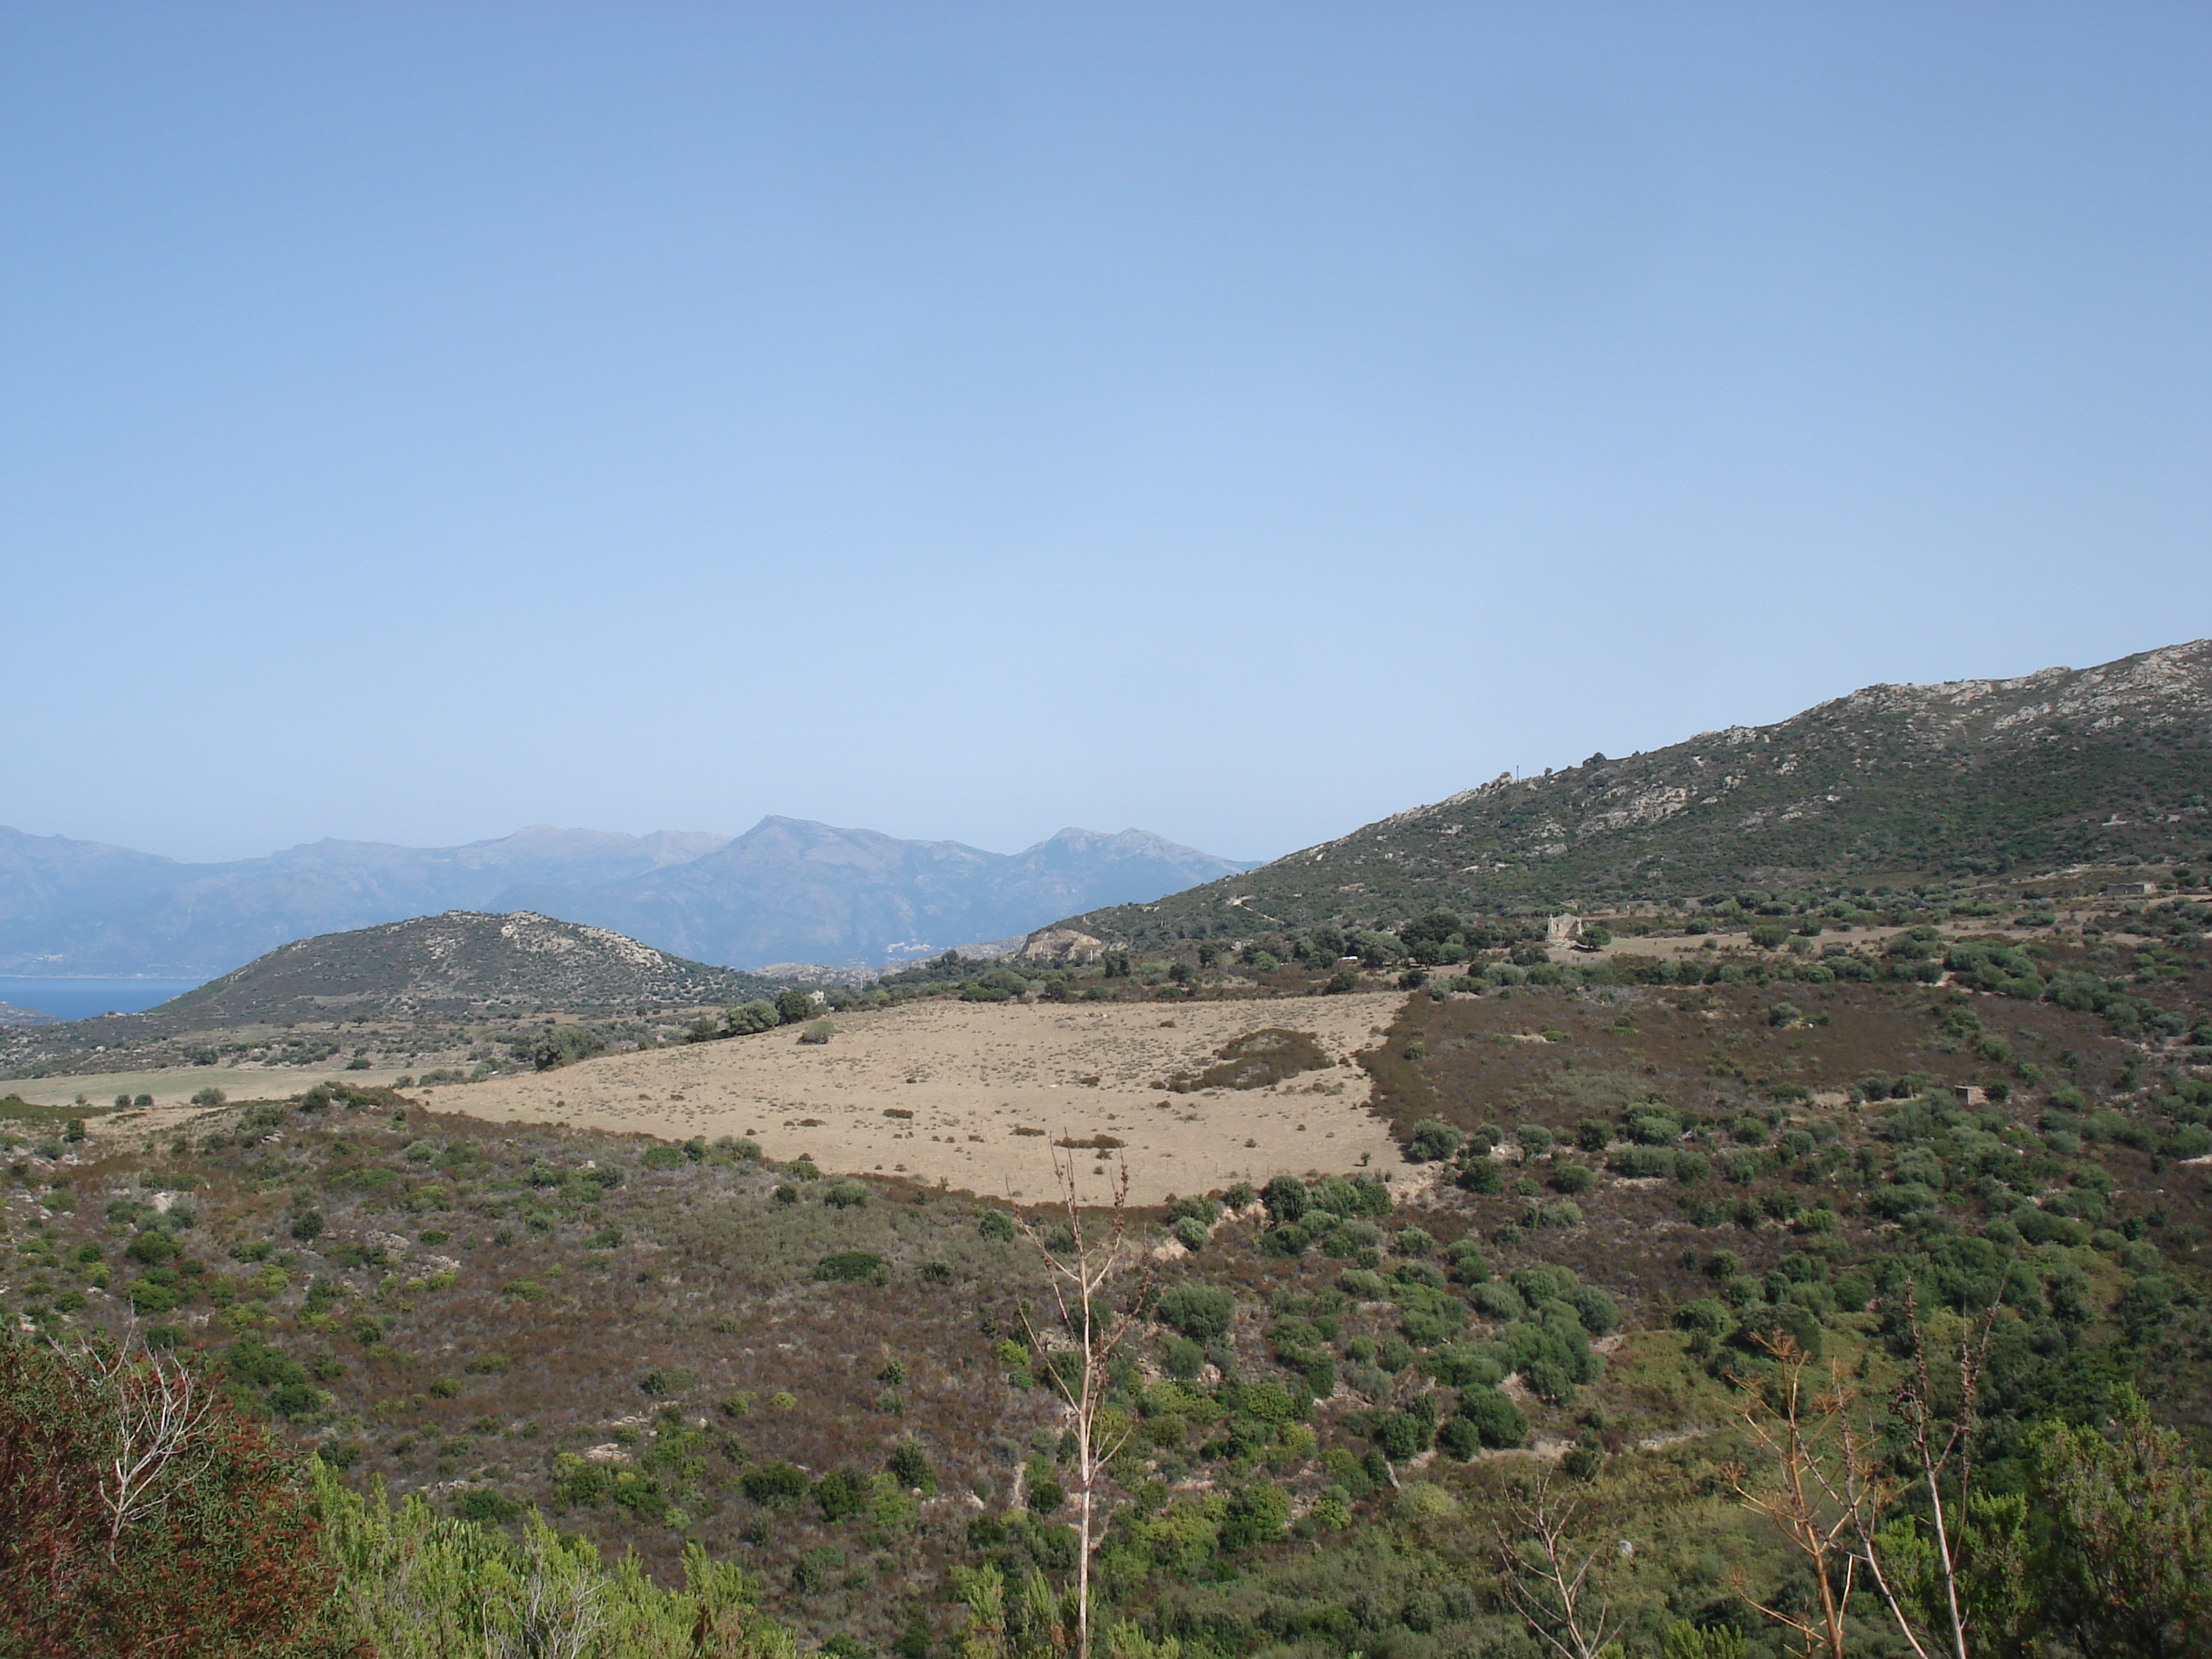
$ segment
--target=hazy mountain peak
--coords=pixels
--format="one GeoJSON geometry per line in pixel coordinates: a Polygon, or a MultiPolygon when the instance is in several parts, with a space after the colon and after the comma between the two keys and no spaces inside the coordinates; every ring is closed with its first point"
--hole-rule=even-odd
{"type": "Polygon", "coordinates": [[[1073,907],[1159,896],[1243,867],[1133,829],[1109,836],[1073,827],[1019,854],[999,854],[951,841],[907,841],[874,830],[770,814],[738,837],[700,831],[616,832],[532,823],[507,836],[438,849],[330,838],[232,864],[191,866],[125,849],[0,830],[0,970],[191,975],[221,972],[293,940],[448,912],[533,911],[606,927],[687,956],[738,966],[775,960],[872,963],[973,940],[1022,933],[1073,907]]]}
{"type": "Polygon", "coordinates": [[[1111,835],[1071,827],[1014,855],[988,852],[957,842],[902,840],[880,832],[771,815],[720,850],[687,864],[582,893],[512,892],[502,902],[531,904],[607,926],[701,959],[746,967],[769,963],[873,965],[977,940],[1019,935],[1067,910],[1109,894],[1115,902],[1148,899],[1247,867],[1133,829],[1111,835]]]}

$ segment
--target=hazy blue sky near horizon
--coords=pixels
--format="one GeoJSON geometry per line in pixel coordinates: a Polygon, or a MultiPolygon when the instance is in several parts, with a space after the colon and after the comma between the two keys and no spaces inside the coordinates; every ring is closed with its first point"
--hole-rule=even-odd
{"type": "Polygon", "coordinates": [[[0,12],[0,526],[7,641],[0,823],[207,860],[331,836],[444,845],[537,823],[738,830],[770,811],[1011,850],[1068,824],[1145,827],[1229,856],[1268,857],[1489,778],[1779,717],[1859,685],[2079,666],[2211,632],[2212,12],[2199,5],[1790,5],[120,4],[19,1],[0,12]]]}

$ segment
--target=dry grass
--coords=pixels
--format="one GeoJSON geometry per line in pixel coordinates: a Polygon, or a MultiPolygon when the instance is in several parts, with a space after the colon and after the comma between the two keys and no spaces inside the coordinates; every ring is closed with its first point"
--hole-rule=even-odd
{"type": "Polygon", "coordinates": [[[1352,1057],[1377,1041],[1405,999],[1382,993],[1259,1004],[981,1005],[940,1000],[841,1017],[828,1045],[799,1045],[787,1030],[686,1047],[602,1057],[551,1073],[438,1091],[438,1100],[482,1118],[638,1131],[669,1138],[750,1136],[775,1160],[806,1155],[825,1171],[896,1175],[965,1192],[1019,1197],[1048,1190],[1050,1164],[1039,1139],[1119,1139],[1139,1205],[1265,1177],[1276,1170],[1338,1172],[1398,1162],[1385,1127],[1366,1109],[1370,1082],[1352,1057]],[[1263,1027],[1287,1032],[1301,1063],[1262,1088],[1207,1086],[1170,1095],[1170,1082],[1241,1058],[1237,1045],[1263,1027]]]}

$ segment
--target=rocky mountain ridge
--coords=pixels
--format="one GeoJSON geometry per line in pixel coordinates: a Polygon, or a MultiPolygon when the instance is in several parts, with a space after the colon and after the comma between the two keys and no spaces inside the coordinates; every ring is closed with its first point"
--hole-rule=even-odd
{"type": "Polygon", "coordinates": [[[1510,775],[1378,821],[1251,872],[1158,902],[1085,913],[1063,924],[1113,940],[1136,942],[1339,921],[1392,921],[1437,908],[1513,915],[1577,902],[1604,905],[1692,898],[1716,890],[1914,879],[2203,854],[2212,839],[2212,640],[2157,649],[2088,670],[2055,668],[2014,678],[1866,687],[1769,726],[1735,726],[1622,760],[1595,754],[1580,766],[1517,781],[1510,775]]]}

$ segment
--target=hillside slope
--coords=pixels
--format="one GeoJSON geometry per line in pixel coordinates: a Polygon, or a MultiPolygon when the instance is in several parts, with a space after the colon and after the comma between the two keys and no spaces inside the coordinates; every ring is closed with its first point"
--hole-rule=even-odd
{"type": "Polygon", "coordinates": [[[1392,921],[1438,908],[1487,914],[1678,898],[1745,886],[1771,888],[2203,854],[2212,837],[2212,641],[2196,641],[2084,671],[2055,668],[2014,679],[1868,687],[1767,727],[1734,727],[1623,760],[1595,756],[1577,768],[1517,781],[1508,776],[1155,904],[1096,910],[1062,924],[1104,939],[1133,942],[1346,920],[1392,921]]]}
{"type": "MultiPolygon", "coordinates": [[[[1113,1461],[1098,1578],[1147,1647],[1210,1659],[1419,1658],[1541,1652],[1500,1581],[1538,1474],[1573,1501],[1576,1547],[1632,1655],[1792,1652],[1748,1604],[1802,1607],[1802,1559],[1737,1490],[1771,1490],[1785,1473],[1743,1428],[1774,1397],[1781,1338],[1860,1382],[1836,1407],[1878,1444],[1922,1350],[1939,1413],[1974,1330],[1989,1344],[1973,1425],[1976,1483],[2049,1511],[2000,1585],[2070,1586],[2045,1447],[2065,1425],[2108,1470],[2129,1389],[2200,1447],[2212,1415],[2212,1286],[2203,1249],[2212,1203],[2212,951],[2187,927],[2154,945],[2052,936],[2034,951],[2059,998],[1906,976],[1650,985],[1304,1000],[1358,1054],[1256,1088],[1205,1086],[1133,1110],[1063,1076],[1086,1196],[1119,1174],[1185,1194],[1168,1211],[1123,1211],[1140,1261],[1097,1297],[1127,1339],[1103,1404],[1134,1429],[1113,1461]],[[1297,1170],[1353,1159],[1318,1115],[1255,1152],[1249,1120],[1371,1084],[1408,1157],[1378,1145],[1352,1179],[1297,1170]],[[1200,1197],[1217,1159],[1253,1177],[1200,1197]]],[[[19,1114],[0,1319],[48,1354],[130,1329],[225,1370],[224,1392],[358,1490],[417,1498],[487,1560],[522,1509],[671,1584],[694,1549],[744,1566],[746,1592],[829,1656],[1072,1652],[982,1638],[946,1585],[1024,1583],[1048,1613],[1073,1560],[1060,1317],[1044,1266],[988,1182],[975,1200],[837,1138],[838,1111],[684,1077],[708,1050],[587,1060],[541,1081],[573,1109],[592,1075],[624,1074],[648,1135],[461,1115],[503,1087],[415,1092],[325,1085],[166,1125],[94,1116],[84,1143],[19,1114]],[[774,1127],[764,1139],[718,1132],[736,1110],[774,1127]]],[[[987,1041],[958,1100],[1020,1152],[1030,1193],[1048,1188],[1054,1144],[1000,1104],[1038,1076],[1007,1039],[1097,1011],[950,1004],[987,1041]]],[[[1279,1014],[1284,1004],[1152,1005],[1078,1036],[1109,1082],[1279,1014]]],[[[2201,1477],[2190,1449],[2169,1444],[2160,1509],[2123,1480],[2098,1510],[2166,1584],[2201,1477]]],[[[949,1127],[899,1071],[884,1080],[908,1103],[864,1115],[953,1157],[949,1127]]],[[[410,1612],[472,1581],[416,1571],[388,1603],[410,1612]]],[[[822,1048],[775,1044],[792,1067],[842,1070],[854,1032],[822,1048]]],[[[2212,1652],[2212,1620],[2196,1602],[2165,1652],[2212,1652]]]]}
{"type": "Polygon", "coordinates": [[[725,847],[695,861],[586,892],[520,888],[500,901],[591,921],[704,960],[753,966],[778,961],[866,965],[922,955],[963,943],[1020,934],[1073,908],[1145,901],[1250,867],[1131,829],[1113,836],[1069,828],[1016,855],[994,854],[953,842],[906,841],[868,830],[771,816],[725,847]]]}
{"type": "Polygon", "coordinates": [[[680,958],[606,930],[525,913],[491,915],[456,911],[290,943],[142,1017],[150,1023],[207,1025],[366,1017],[383,1020],[451,1013],[729,1003],[760,995],[765,982],[729,970],[680,958]]]}

